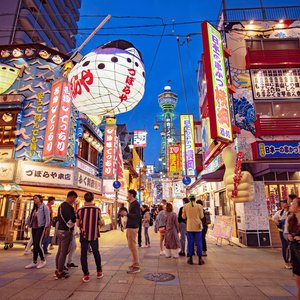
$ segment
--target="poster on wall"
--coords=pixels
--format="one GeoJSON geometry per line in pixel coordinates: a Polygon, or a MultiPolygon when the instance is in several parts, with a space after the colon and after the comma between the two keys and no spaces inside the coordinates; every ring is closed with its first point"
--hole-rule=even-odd
{"type": "Polygon", "coordinates": [[[231,142],[233,140],[231,120],[229,97],[227,86],[226,72],[224,59],[222,39],[220,32],[208,22],[206,21],[202,23],[202,29],[204,56],[204,62],[206,74],[207,93],[209,117],[210,121],[210,132],[211,138],[227,142],[231,142]]]}

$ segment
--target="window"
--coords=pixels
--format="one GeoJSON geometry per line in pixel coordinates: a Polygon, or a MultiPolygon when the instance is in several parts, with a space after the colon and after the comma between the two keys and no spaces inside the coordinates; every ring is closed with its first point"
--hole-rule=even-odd
{"type": "Polygon", "coordinates": [[[89,162],[94,165],[97,166],[98,156],[98,151],[92,146],[90,146],[90,158],[89,162]]]}
{"type": "Polygon", "coordinates": [[[262,117],[278,117],[287,118],[300,117],[300,102],[296,102],[284,101],[286,102],[275,101],[261,102],[255,101],[255,105],[256,111],[262,117]]]}
{"type": "Polygon", "coordinates": [[[88,142],[81,138],[79,139],[79,143],[78,156],[88,161],[88,149],[89,145],[88,142]]]}
{"type": "Polygon", "coordinates": [[[288,39],[284,38],[286,39],[252,39],[246,40],[246,47],[253,51],[258,50],[277,50],[294,49],[298,49],[300,48],[298,39],[288,39]]]}

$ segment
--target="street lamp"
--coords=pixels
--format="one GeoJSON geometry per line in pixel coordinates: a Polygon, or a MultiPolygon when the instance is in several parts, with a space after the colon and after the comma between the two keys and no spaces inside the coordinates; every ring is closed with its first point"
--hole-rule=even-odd
{"type": "Polygon", "coordinates": [[[166,133],[163,129],[160,133],[160,134],[163,138],[166,134],[166,133]]]}
{"type": "Polygon", "coordinates": [[[158,130],[159,128],[159,124],[155,123],[153,126],[154,130],[158,130]]]}

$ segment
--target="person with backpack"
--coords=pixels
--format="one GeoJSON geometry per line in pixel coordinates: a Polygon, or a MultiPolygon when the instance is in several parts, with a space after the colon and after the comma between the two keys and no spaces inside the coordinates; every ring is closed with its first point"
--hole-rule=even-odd
{"type": "MultiPolygon", "coordinates": [[[[205,210],[204,211],[204,218],[201,219],[203,227],[202,232],[202,256],[207,256],[207,247],[206,236],[208,229],[208,225],[211,224],[210,213],[209,211],[205,210]]],[[[202,200],[198,200],[195,202],[203,206],[203,202],[202,200]]]]}
{"type": "MultiPolygon", "coordinates": [[[[150,211],[148,206],[144,204],[141,208],[143,217],[142,220],[142,225],[144,229],[145,244],[144,248],[145,247],[149,248],[150,246],[150,240],[148,231],[150,226],[151,218],[150,211]]],[[[152,223],[153,225],[153,220],[152,223]]]]}
{"type": "Polygon", "coordinates": [[[273,217],[273,220],[277,226],[279,232],[282,248],[282,256],[284,260],[286,269],[291,269],[292,267],[291,263],[289,262],[288,253],[288,241],[285,239],[283,231],[284,231],[285,223],[289,215],[289,207],[287,199],[284,199],[280,201],[281,205],[281,209],[277,211],[273,217]]]}

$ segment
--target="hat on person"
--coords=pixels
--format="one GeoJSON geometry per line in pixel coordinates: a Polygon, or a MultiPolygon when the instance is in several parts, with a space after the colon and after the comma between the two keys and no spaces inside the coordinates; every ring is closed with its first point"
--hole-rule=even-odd
{"type": "Polygon", "coordinates": [[[189,197],[190,200],[195,200],[196,198],[197,197],[193,194],[190,194],[189,197]]]}

